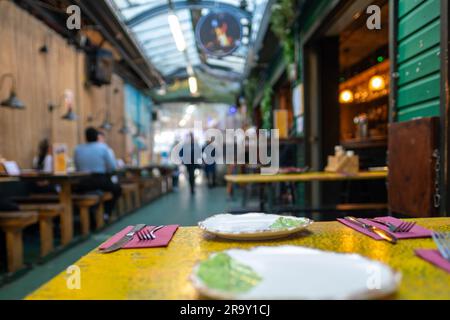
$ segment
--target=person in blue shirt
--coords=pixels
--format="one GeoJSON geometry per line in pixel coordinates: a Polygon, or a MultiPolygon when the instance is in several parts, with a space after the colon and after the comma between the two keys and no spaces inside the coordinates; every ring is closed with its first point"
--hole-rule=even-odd
{"type": "Polygon", "coordinates": [[[112,176],[116,168],[116,161],[108,146],[103,142],[99,141],[99,131],[94,128],[90,127],[85,130],[86,139],[86,143],[78,146],[75,148],[74,159],[75,166],[77,171],[91,173],[91,176],[82,180],[75,190],[78,192],[89,192],[98,191],[109,192],[113,194],[113,199],[105,203],[105,213],[108,218],[113,210],[117,201],[120,197],[122,192],[120,185],[112,180],[112,176]]]}

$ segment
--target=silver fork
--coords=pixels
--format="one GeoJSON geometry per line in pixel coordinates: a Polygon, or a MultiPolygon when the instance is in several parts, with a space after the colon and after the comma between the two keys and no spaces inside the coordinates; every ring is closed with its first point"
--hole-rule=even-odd
{"type": "Polygon", "coordinates": [[[400,225],[396,226],[391,223],[382,221],[377,219],[371,219],[369,220],[383,225],[389,228],[390,231],[396,233],[406,233],[412,230],[412,229],[416,224],[416,222],[402,222],[400,225]]]}
{"type": "Polygon", "coordinates": [[[450,261],[450,233],[436,232],[432,232],[432,237],[437,246],[439,251],[443,258],[447,260],[448,261],[450,261]]]}
{"type": "Polygon", "coordinates": [[[145,229],[138,233],[138,236],[139,240],[143,241],[148,240],[154,240],[156,239],[155,232],[165,227],[163,224],[162,226],[160,226],[156,227],[149,231],[148,229],[145,229]]]}
{"type": "Polygon", "coordinates": [[[395,228],[393,232],[403,233],[407,233],[407,232],[411,231],[411,230],[416,224],[416,222],[402,222],[399,226],[395,228]]]}

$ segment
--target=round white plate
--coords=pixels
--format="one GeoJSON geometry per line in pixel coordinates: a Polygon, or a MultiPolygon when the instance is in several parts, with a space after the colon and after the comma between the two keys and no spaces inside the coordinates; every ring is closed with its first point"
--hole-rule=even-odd
{"type": "Polygon", "coordinates": [[[252,281],[252,287],[244,292],[237,292],[233,289],[224,289],[213,282],[205,283],[199,273],[202,262],[195,267],[191,276],[191,280],[195,288],[204,296],[216,299],[281,300],[326,299],[338,300],[347,299],[371,299],[387,297],[396,291],[401,279],[401,274],[395,272],[388,266],[380,262],[369,259],[356,254],[343,254],[293,246],[280,246],[278,247],[259,247],[249,250],[233,249],[211,255],[208,259],[212,259],[218,254],[227,254],[233,261],[232,265],[240,265],[230,273],[218,271],[219,279],[227,279],[228,283],[236,283],[236,278],[250,281],[248,269],[257,275],[258,281],[252,281]],[[236,270],[243,270],[242,265],[248,268],[242,277],[237,276],[236,270]],[[230,275],[234,275],[234,280],[230,275]]]}
{"type": "Polygon", "coordinates": [[[282,238],[298,232],[304,229],[314,222],[308,218],[289,217],[277,215],[258,213],[250,213],[241,215],[223,214],[215,215],[199,223],[199,227],[206,232],[223,238],[235,240],[264,240],[282,238]],[[270,227],[280,219],[289,220],[295,224],[295,226],[287,226],[276,228],[270,227]]]}

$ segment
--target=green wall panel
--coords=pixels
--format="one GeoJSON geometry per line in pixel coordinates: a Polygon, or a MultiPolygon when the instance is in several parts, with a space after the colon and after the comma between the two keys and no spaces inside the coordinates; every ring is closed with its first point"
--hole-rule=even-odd
{"type": "Polygon", "coordinates": [[[439,98],[440,94],[440,74],[436,74],[414,82],[408,85],[398,89],[397,104],[397,108],[399,109],[436,98],[439,98]]]}
{"type": "Polygon", "coordinates": [[[439,116],[440,112],[440,100],[434,100],[434,101],[421,104],[411,107],[405,109],[399,110],[398,115],[398,121],[405,121],[420,117],[426,117],[439,116]]]}
{"type": "Polygon", "coordinates": [[[398,88],[396,94],[397,121],[405,121],[420,117],[438,116],[440,112],[440,97],[441,93],[440,68],[440,34],[441,30],[440,17],[440,0],[398,0],[397,51],[397,67],[398,77],[397,82],[398,88]]]}
{"type": "Polygon", "coordinates": [[[413,59],[403,64],[401,64],[398,70],[399,74],[398,85],[401,86],[424,77],[429,75],[440,71],[440,48],[441,47],[437,46],[413,59]]]}
{"type": "Polygon", "coordinates": [[[409,14],[401,19],[398,26],[398,40],[401,40],[409,36],[415,32],[419,30],[440,16],[440,0],[430,0],[425,2],[409,14]]]}
{"type": "Polygon", "coordinates": [[[420,31],[403,40],[399,42],[398,47],[398,56],[397,58],[399,63],[403,62],[439,44],[440,44],[440,20],[436,20],[431,24],[426,27],[420,31]]]}
{"type": "Polygon", "coordinates": [[[423,2],[427,0],[400,0],[398,6],[398,13],[399,17],[403,17],[404,16],[410,12],[419,5],[423,3],[423,2]]]}

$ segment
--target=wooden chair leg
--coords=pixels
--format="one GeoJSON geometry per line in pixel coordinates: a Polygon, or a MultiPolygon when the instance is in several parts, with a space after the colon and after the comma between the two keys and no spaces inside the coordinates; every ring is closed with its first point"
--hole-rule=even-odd
{"type": "Polygon", "coordinates": [[[23,246],[22,229],[5,229],[4,231],[6,235],[7,260],[8,272],[15,272],[19,270],[23,267],[23,246]]]}
{"type": "Polygon", "coordinates": [[[40,235],[41,240],[40,253],[41,257],[45,257],[46,256],[51,252],[53,251],[54,247],[54,243],[53,222],[53,218],[49,217],[40,217],[39,221],[40,235]]]}
{"type": "Polygon", "coordinates": [[[130,192],[127,192],[125,196],[126,205],[127,209],[128,212],[133,210],[134,209],[133,205],[132,196],[130,192]]]}
{"type": "Polygon", "coordinates": [[[121,216],[125,215],[126,211],[124,198],[122,195],[118,201],[119,215],[121,216]]]}
{"type": "Polygon", "coordinates": [[[141,206],[141,200],[138,188],[134,193],[135,199],[135,204],[136,208],[140,208],[141,206]]]}
{"type": "Polygon", "coordinates": [[[88,236],[90,231],[90,222],[89,207],[83,206],[84,207],[80,207],[80,216],[81,232],[83,236],[88,236]]]}
{"type": "Polygon", "coordinates": [[[97,230],[103,228],[105,223],[104,216],[104,204],[105,203],[101,202],[98,207],[96,211],[95,217],[96,223],[96,228],[97,230]]]}

